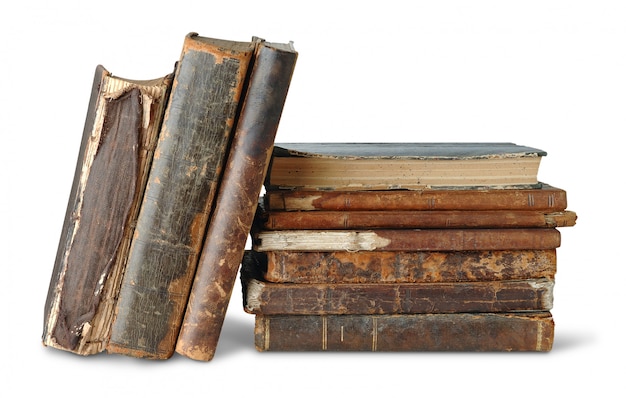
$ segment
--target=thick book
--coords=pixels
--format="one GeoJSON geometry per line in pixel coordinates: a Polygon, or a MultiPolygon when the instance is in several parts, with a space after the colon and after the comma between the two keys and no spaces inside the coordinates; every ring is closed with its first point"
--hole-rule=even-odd
{"type": "Polygon", "coordinates": [[[271,155],[275,137],[298,55],[291,43],[277,43],[261,42],[256,53],[249,85],[216,201],[216,205],[211,218],[178,340],[176,349],[178,353],[193,359],[207,361],[213,358],[229,301],[254,217],[259,197],[271,155]]]}
{"type": "Polygon", "coordinates": [[[473,142],[455,143],[416,143],[412,142],[390,143],[276,143],[266,183],[266,190],[284,189],[297,190],[369,190],[482,187],[505,188],[538,187],[539,183],[537,179],[540,161],[547,153],[540,149],[503,142],[477,143],[473,142]]]}
{"type": "Polygon", "coordinates": [[[560,247],[561,235],[557,228],[452,228],[450,229],[381,229],[359,230],[255,230],[251,232],[253,249],[261,252],[272,251],[451,251],[486,250],[554,249],[560,247]]]}
{"type": "Polygon", "coordinates": [[[554,278],[557,270],[556,249],[545,249],[541,250],[498,250],[476,251],[410,251],[406,252],[378,251],[350,251],[316,252],[284,251],[255,252],[254,258],[249,260],[256,263],[255,267],[260,269],[264,280],[281,283],[392,283],[451,282],[488,281],[519,279],[554,278]]]}
{"type": "Polygon", "coordinates": [[[172,82],[172,73],[153,80],[132,80],[114,76],[102,66],[97,66],[95,73],[82,140],[45,306],[43,340],[44,345],[84,355],[94,354],[103,351],[110,332],[111,322],[121,277],[124,272],[129,245],[145,187],[148,173],[172,82]]]}
{"type": "Polygon", "coordinates": [[[196,268],[207,225],[211,212],[243,96],[254,51],[258,41],[243,42],[208,38],[191,32],[185,37],[161,131],[130,250],[127,267],[121,287],[110,340],[107,348],[107,352],[154,359],[167,359],[173,354],[196,268]]]}
{"type": "Polygon", "coordinates": [[[550,312],[532,312],[528,313],[475,313],[386,315],[256,315],[254,334],[255,347],[259,352],[274,351],[460,351],[469,352],[510,351],[549,352],[552,348],[554,337],[554,322],[550,312]]]}
{"type": "Polygon", "coordinates": [[[578,217],[574,211],[564,211],[554,212],[523,210],[476,210],[472,211],[456,210],[433,210],[429,211],[419,210],[403,210],[395,211],[384,211],[259,211],[258,221],[263,229],[270,230],[333,229],[370,229],[393,228],[531,228],[549,228],[574,226],[578,217]]]}
{"type": "Polygon", "coordinates": [[[273,315],[282,314],[290,315],[391,314],[514,312],[523,311],[547,311],[552,309],[554,280],[546,278],[525,280],[454,282],[398,283],[279,283],[269,282],[246,275],[248,271],[242,271],[242,286],[244,294],[244,311],[253,314],[273,315]]]}
{"type": "Polygon", "coordinates": [[[538,188],[502,189],[450,189],[393,190],[328,191],[302,190],[267,190],[263,198],[265,209],[272,211],[276,210],[291,211],[313,211],[317,210],[338,211],[384,211],[447,210],[529,210],[551,212],[565,211],[567,207],[567,194],[565,190],[550,185],[542,182],[538,188]]]}

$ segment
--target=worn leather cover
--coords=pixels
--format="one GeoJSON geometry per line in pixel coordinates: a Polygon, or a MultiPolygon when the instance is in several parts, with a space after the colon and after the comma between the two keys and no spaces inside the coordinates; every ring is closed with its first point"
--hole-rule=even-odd
{"type": "Polygon", "coordinates": [[[262,42],[257,51],[248,89],[212,217],[210,223],[176,348],[176,352],[193,359],[207,361],[213,358],[226,312],[256,208],[271,154],[275,137],[298,54],[289,45],[262,42]]]}
{"type": "Polygon", "coordinates": [[[522,351],[547,352],[552,349],[554,337],[554,322],[550,312],[532,312],[528,313],[477,313],[388,315],[256,315],[254,335],[256,349],[261,352],[268,351],[466,351],[477,352],[500,351],[522,351]]]}
{"type": "Polygon", "coordinates": [[[268,282],[253,276],[256,270],[251,270],[246,255],[242,269],[242,283],[244,294],[244,308],[248,313],[270,315],[278,314],[299,315],[360,314],[407,314],[430,313],[483,312],[546,311],[552,309],[554,280],[546,278],[526,280],[512,280],[452,282],[394,283],[280,283],[268,282]]]}
{"type": "Polygon", "coordinates": [[[481,210],[473,211],[453,210],[411,211],[404,211],[302,211],[298,212],[276,211],[266,211],[259,214],[264,229],[273,230],[324,229],[415,228],[547,228],[574,226],[577,217],[574,211],[548,212],[521,210],[481,210]]]}
{"type": "Polygon", "coordinates": [[[144,200],[138,220],[118,301],[117,313],[107,351],[113,353],[156,359],[169,358],[173,353],[202,244],[239,108],[254,47],[253,42],[235,42],[202,37],[192,32],[185,38],[182,53],[176,69],[170,100],[164,118],[162,129],[155,153],[144,200]]]}
{"type": "Polygon", "coordinates": [[[128,246],[142,196],[163,111],[171,83],[171,75],[145,82],[130,81],[112,76],[103,66],[97,66],[78,160],[45,307],[43,344],[83,355],[93,354],[103,350],[109,332],[114,300],[119,287],[118,280],[123,271],[128,246]]]}
{"type": "Polygon", "coordinates": [[[253,249],[257,251],[272,251],[279,250],[302,251],[445,251],[484,250],[551,249],[560,247],[560,232],[555,228],[457,228],[453,229],[378,229],[362,230],[356,229],[344,230],[262,230],[253,232],[253,249]]]}
{"type": "Polygon", "coordinates": [[[268,190],[264,196],[266,210],[276,210],[295,211],[306,210],[353,211],[384,210],[388,211],[397,210],[527,210],[554,212],[566,210],[567,206],[567,196],[565,190],[543,183],[537,189],[462,189],[454,190],[438,189],[416,190],[350,191],[310,191],[268,190]]]}
{"type": "Polygon", "coordinates": [[[255,259],[264,279],[271,282],[296,283],[399,283],[483,281],[521,279],[554,278],[557,270],[556,249],[538,250],[452,251],[419,251],[411,252],[365,251],[306,252],[290,251],[274,251],[263,253],[255,253],[255,259]]]}

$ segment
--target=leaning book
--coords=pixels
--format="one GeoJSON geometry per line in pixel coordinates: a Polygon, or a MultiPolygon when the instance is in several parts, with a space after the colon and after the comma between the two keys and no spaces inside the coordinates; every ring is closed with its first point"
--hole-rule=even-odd
{"type": "Polygon", "coordinates": [[[43,345],[84,355],[94,354],[104,350],[110,331],[112,314],[126,264],[126,259],[148,176],[164,111],[173,79],[173,74],[146,81],[130,80],[113,75],[101,65],[96,70],[74,177],[51,279],[44,312],[43,345]]]}

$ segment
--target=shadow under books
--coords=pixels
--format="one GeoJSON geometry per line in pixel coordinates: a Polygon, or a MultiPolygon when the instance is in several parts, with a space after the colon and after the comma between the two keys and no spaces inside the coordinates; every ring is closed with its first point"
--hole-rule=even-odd
{"type": "MultiPolygon", "coordinates": [[[[562,331],[555,337],[552,350],[548,353],[526,352],[517,352],[513,353],[503,352],[474,352],[452,351],[425,351],[389,352],[353,351],[342,352],[322,351],[270,351],[258,354],[263,356],[300,355],[306,354],[313,355],[328,355],[332,356],[339,355],[346,356],[372,355],[452,355],[457,354],[470,355],[474,354],[489,355],[503,355],[507,354],[530,355],[547,355],[551,353],[561,353],[582,348],[594,343],[595,337],[591,334],[582,332],[562,331]]],[[[254,335],[249,323],[237,318],[231,319],[227,317],[224,322],[215,356],[211,362],[234,355],[242,351],[257,352],[254,346],[254,335]]],[[[126,361],[129,357],[114,355],[108,355],[103,353],[98,355],[82,357],[88,360],[102,361],[101,360],[113,361],[117,360],[126,361]]],[[[48,355],[57,355],[61,357],[76,357],[63,351],[44,348],[48,355]]],[[[189,359],[175,353],[168,361],[145,361],[149,363],[160,363],[183,360],[188,361],[189,359]]]]}

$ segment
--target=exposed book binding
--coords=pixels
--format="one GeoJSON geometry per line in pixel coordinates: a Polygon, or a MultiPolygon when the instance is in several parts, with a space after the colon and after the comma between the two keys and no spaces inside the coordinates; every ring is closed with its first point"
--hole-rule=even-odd
{"type": "Polygon", "coordinates": [[[64,222],[45,306],[43,340],[44,345],[84,355],[94,354],[104,350],[109,336],[120,281],[125,269],[128,250],[143,194],[172,80],[172,74],[153,80],[138,81],[115,76],[99,65],[95,72],[86,120],[64,222]]]}

